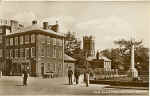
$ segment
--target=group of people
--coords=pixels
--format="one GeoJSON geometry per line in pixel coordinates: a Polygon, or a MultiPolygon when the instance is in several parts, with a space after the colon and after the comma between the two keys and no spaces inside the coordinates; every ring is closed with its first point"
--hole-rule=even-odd
{"type": "MultiPolygon", "coordinates": [[[[68,72],[68,80],[69,78],[68,82],[69,80],[69,85],[72,85],[73,83],[73,73],[74,75],[76,84],[79,84],[80,71],[76,69],[75,70],[74,74],[71,68],[72,67],[69,67],[68,72]]],[[[85,81],[87,88],[89,84],[89,71],[85,71],[87,72],[84,72],[84,83],[85,81]]]]}
{"type": "MultiPolygon", "coordinates": [[[[69,85],[72,85],[73,83],[73,78],[72,80],[73,76],[73,72],[71,68],[72,67],[69,67],[68,72],[69,85]]],[[[80,83],[79,82],[79,80],[80,72],[77,70],[75,70],[74,75],[76,84],[80,83]]]]}

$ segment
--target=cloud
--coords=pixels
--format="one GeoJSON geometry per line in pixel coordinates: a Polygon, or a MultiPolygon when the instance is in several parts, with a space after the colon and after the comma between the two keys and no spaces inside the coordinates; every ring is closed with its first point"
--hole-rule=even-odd
{"type": "Polygon", "coordinates": [[[56,24],[56,22],[57,20],[60,26],[60,30],[61,29],[60,31],[63,33],[65,33],[72,29],[75,23],[75,19],[71,16],[58,16],[60,17],[52,16],[54,17],[50,17],[42,19],[41,22],[42,22],[46,21],[49,22],[49,24],[56,24]]]}
{"type": "Polygon", "coordinates": [[[23,11],[25,12],[18,13],[11,17],[11,19],[16,20],[24,24],[25,25],[31,25],[32,20],[35,20],[39,18],[35,15],[36,14],[31,11],[23,11]]]}
{"type": "Polygon", "coordinates": [[[84,22],[82,22],[76,25],[76,28],[80,31],[82,32],[82,36],[85,35],[91,35],[95,36],[96,40],[96,47],[98,48],[109,47],[107,48],[114,47],[113,42],[115,40],[121,39],[122,38],[126,39],[130,39],[132,34],[130,33],[134,32],[131,25],[127,21],[122,18],[120,18],[116,16],[110,16],[108,17],[95,19],[84,22]]]}

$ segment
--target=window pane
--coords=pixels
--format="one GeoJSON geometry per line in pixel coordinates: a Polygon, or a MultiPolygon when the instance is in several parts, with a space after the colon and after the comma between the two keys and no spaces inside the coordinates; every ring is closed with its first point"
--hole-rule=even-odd
{"type": "Polygon", "coordinates": [[[48,37],[48,44],[52,43],[51,42],[51,37],[48,37]]]}
{"type": "Polygon", "coordinates": [[[0,35],[0,43],[2,43],[2,35],[0,35]]]}
{"type": "Polygon", "coordinates": [[[31,57],[35,57],[35,47],[32,47],[31,50],[31,57]]]}
{"type": "Polygon", "coordinates": [[[53,48],[53,57],[56,57],[56,49],[54,45],[53,48]]]}
{"type": "Polygon", "coordinates": [[[2,49],[0,49],[0,57],[2,57],[2,49]]]}
{"type": "Polygon", "coordinates": [[[40,39],[41,43],[45,43],[46,41],[45,35],[40,35],[40,39]]]}
{"type": "Polygon", "coordinates": [[[53,38],[53,45],[56,45],[56,38],[53,38]]]}
{"type": "Polygon", "coordinates": [[[28,44],[29,42],[29,35],[25,35],[25,44],[28,44]]]}
{"type": "Polygon", "coordinates": [[[0,28],[0,33],[2,33],[2,28],[0,28]]]}
{"type": "Polygon", "coordinates": [[[15,37],[15,45],[18,45],[18,37],[15,37]]]}
{"type": "Polygon", "coordinates": [[[44,43],[41,47],[41,56],[44,56],[44,43]]]}
{"type": "Polygon", "coordinates": [[[32,34],[31,37],[31,43],[34,43],[35,41],[35,34],[32,34]]]}
{"type": "Polygon", "coordinates": [[[10,38],[10,45],[13,45],[13,38],[10,38]]]}
{"type": "Polygon", "coordinates": [[[24,49],[22,47],[20,50],[20,57],[24,57],[24,49]]]}
{"type": "Polygon", "coordinates": [[[23,36],[20,36],[20,44],[23,44],[23,36]]]}
{"type": "Polygon", "coordinates": [[[9,49],[7,49],[7,51],[5,53],[6,57],[9,57],[9,49]]]}
{"type": "Polygon", "coordinates": [[[9,46],[9,38],[6,38],[6,46],[9,46]]]}
{"type": "Polygon", "coordinates": [[[10,57],[13,58],[13,51],[14,50],[10,49],[10,57]]]}
{"type": "Polygon", "coordinates": [[[25,57],[28,58],[29,58],[29,53],[30,55],[29,48],[25,48],[25,57]]]}

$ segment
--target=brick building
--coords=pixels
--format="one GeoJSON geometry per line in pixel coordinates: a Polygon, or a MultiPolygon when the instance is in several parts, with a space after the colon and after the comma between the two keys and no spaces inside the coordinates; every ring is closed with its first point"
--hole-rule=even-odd
{"type": "Polygon", "coordinates": [[[6,67],[7,67],[6,64],[6,56],[5,52],[7,51],[6,48],[6,37],[8,34],[12,34],[16,32],[18,32],[18,33],[22,31],[20,30],[24,28],[24,26],[23,25],[18,23],[18,22],[14,20],[10,20],[0,19],[0,69],[5,75],[7,70],[6,67]]]}
{"type": "Polygon", "coordinates": [[[63,34],[59,33],[58,31],[59,27],[57,23],[55,24],[57,25],[48,25],[48,22],[43,22],[43,26],[42,27],[37,24],[37,21],[32,21],[32,25],[28,27],[22,29],[21,32],[17,32],[10,34],[5,34],[5,39],[3,45],[5,45],[5,50],[3,53],[2,58],[4,54],[5,55],[3,61],[6,61],[4,62],[5,68],[1,66],[2,71],[7,75],[21,75],[22,71],[27,70],[30,72],[30,75],[35,76],[40,76],[46,74],[50,72],[54,72],[55,75],[59,76],[63,76],[64,70],[63,66],[64,62],[64,38],[63,34]]]}

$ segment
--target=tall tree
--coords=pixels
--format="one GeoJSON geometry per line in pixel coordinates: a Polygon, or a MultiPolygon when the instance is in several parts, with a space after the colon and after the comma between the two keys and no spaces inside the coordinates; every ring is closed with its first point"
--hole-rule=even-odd
{"type": "Polygon", "coordinates": [[[65,49],[64,47],[65,51],[65,53],[70,56],[75,58],[79,58],[80,56],[79,55],[82,50],[81,49],[81,42],[76,36],[73,32],[68,32],[65,36],[65,43],[64,41],[65,47],[64,45],[65,49]]]}
{"type": "Polygon", "coordinates": [[[134,53],[135,57],[135,67],[139,70],[144,71],[148,71],[148,62],[149,64],[148,59],[149,57],[148,52],[148,48],[144,48],[143,44],[142,46],[142,41],[139,41],[135,40],[137,41],[133,40],[135,41],[120,39],[122,40],[114,41],[115,44],[119,45],[119,53],[122,58],[123,56],[123,60],[125,68],[128,68],[130,64],[130,60],[131,52],[130,53],[131,49],[131,45],[134,44],[135,46],[135,55],[134,53]]]}
{"type": "MultiPolygon", "coordinates": [[[[118,68],[122,70],[126,70],[126,72],[129,68],[130,64],[131,54],[130,49],[131,51],[131,46],[132,42],[130,40],[126,40],[122,39],[120,40],[114,41],[115,44],[120,46],[118,48],[110,49],[106,49],[102,51],[101,50],[101,54],[112,60],[112,67],[115,68],[117,67],[118,68]]],[[[144,47],[142,44],[142,41],[134,41],[135,47],[135,66],[138,70],[138,71],[142,72],[147,71],[148,73],[149,67],[148,68],[149,63],[149,49],[144,47]]]]}

